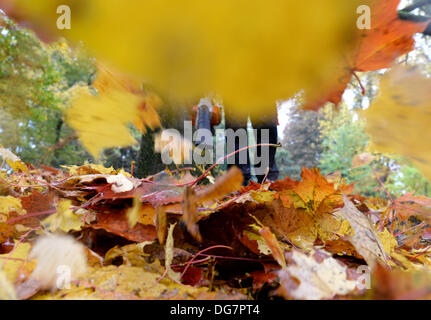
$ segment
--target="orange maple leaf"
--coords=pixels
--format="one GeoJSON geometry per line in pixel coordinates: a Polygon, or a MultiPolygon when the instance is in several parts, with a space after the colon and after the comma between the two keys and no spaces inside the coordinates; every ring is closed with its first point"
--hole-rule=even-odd
{"type": "Polygon", "coordinates": [[[342,96],[356,71],[362,72],[379,70],[380,69],[391,67],[395,59],[413,50],[414,48],[413,34],[423,32],[431,21],[417,22],[413,22],[400,19],[397,10],[400,0],[379,0],[374,2],[371,6],[372,18],[371,16],[372,25],[371,29],[362,30],[358,29],[356,36],[358,40],[356,46],[348,56],[338,70],[335,71],[333,81],[323,88],[325,93],[317,98],[310,99],[304,107],[304,109],[317,111],[327,102],[331,102],[337,105],[341,102],[342,96]]]}

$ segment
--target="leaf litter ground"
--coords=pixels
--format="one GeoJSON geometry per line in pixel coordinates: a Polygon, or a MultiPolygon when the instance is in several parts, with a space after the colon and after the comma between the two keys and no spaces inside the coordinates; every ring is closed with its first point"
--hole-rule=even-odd
{"type": "Polygon", "coordinates": [[[0,298],[5,299],[304,299],[405,299],[427,298],[431,296],[430,226],[431,198],[407,194],[397,199],[368,199],[353,193],[353,186],[331,181],[315,169],[303,169],[301,180],[286,179],[241,187],[242,175],[238,169],[232,168],[209,185],[197,184],[203,177],[194,177],[189,169],[166,172],[144,179],[138,179],[123,171],[92,164],[67,167],[62,170],[46,167],[38,168],[22,163],[12,163],[15,173],[0,172],[0,298]],[[61,277],[70,273],[71,285],[61,277]]]}

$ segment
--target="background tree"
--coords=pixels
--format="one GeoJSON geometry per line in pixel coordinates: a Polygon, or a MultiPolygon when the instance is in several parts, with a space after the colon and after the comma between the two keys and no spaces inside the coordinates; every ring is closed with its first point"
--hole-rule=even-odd
{"type": "Polygon", "coordinates": [[[21,157],[25,161],[34,163],[43,162],[49,165],[57,166],[61,164],[80,164],[90,157],[76,140],[62,144],[61,140],[73,135],[73,131],[63,123],[62,112],[67,106],[70,96],[72,87],[79,85],[89,85],[94,77],[95,71],[94,61],[87,56],[81,48],[72,50],[63,39],[49,45],[44,44],[30,30],[18,26],[8,17],[0,15],[0,106],[2,113],[0,120],[0,143],[21,157]],[[50,148],[60,143],[61,151],[55,148],[50,148]]]}
{"type": "Polygon", "coordinates": [[[322,151],[322,141],[319,120],[321,117],[321,112],[305,111],[300,109],[295,105],[290,108],[288,114],[289,120],[284,130],[283,135],[282,144],[283,148],[277,151],[277,162],[280,168],[280,175],[295,178],[299,178],[302,167],[312,168],[318,166],[319,162],[319,158],[322,151]]]}

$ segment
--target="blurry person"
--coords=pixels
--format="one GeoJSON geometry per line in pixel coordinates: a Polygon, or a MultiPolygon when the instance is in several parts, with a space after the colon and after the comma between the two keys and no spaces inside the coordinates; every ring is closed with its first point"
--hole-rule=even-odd
{"type": "MultiPolygon", "coordinates": [[[[276,104],[265,112],[253,113],[242,115],[235,114],[232,109],[225,105],[225,118],[227,153],[232,152],[229,148],[229,143],[234,142],[234,150],[235,151],[248,146],[247,139],[244,141],[243,134],[247,132],[247,123],[249,115],[254,130],[253,131],[255,136],[256,144],[278,144],[277,117],[277,109],[276,104]],[[232,132],[236,133],[234,138],[231,136],[232,132]]],[[[274,181],[278,179],[279,171],[275,159],[276,151],[277,147],[261,146],[256,147],[254,168],[257,181],[261,183],[267,174],[267,180],[274,181]]],[[[240,168],[244,177],[244,185],[248,185],[251,178],[251,166],[249,152],[248,148],[227,159],[228,167],[234,165],[240,168]]]]}

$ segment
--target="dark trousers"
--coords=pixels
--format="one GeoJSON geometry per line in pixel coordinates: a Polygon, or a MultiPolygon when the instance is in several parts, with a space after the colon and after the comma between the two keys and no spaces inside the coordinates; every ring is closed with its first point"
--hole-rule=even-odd
{"type": "MultiPolygon", "coordinates": [[[[267,113],[256,115],[252,113],[249,114],[250,118],[255,134],[256,144],[266,143],[273,144],[278,144],[277,118],[276,107],[274,106],[273,108],[269,108],[267,113]],[[263,134],[267,135],[267,141],[262,141],[263,134]]],[[[256,177],[258,182],[261,183],[265,176],[266,171],[269,169],[267,179],[272,181],[277,180],[279,172],[275,159],[276,149],[275,147],[260,147],[256,147],[256,156],[259,160],[263,156],[265,160],[254,164],[256,172],[256,177]]],[[[251,166],[249,154],[249,149],[247,149],[236,154],[235,154],[233,163],[228,163],[228,167],[234,165],[240,168],[244,177],[244,184],[248,185],[249,181],[251,178],[251,166]],[[239,159],[246,159],[246,163],[241,163],[239,159]]],[[[231,129],[235,131],[239,129],[243,129],[247,130],[248,115],[239,116],[236,114],[232,114],[232,110],[225,106],[225,123],[226,129],[231,129]]],[[[235,138],[235,150],[237,150],[245,146],[240,144],[240,139],[235,138]]]]}

